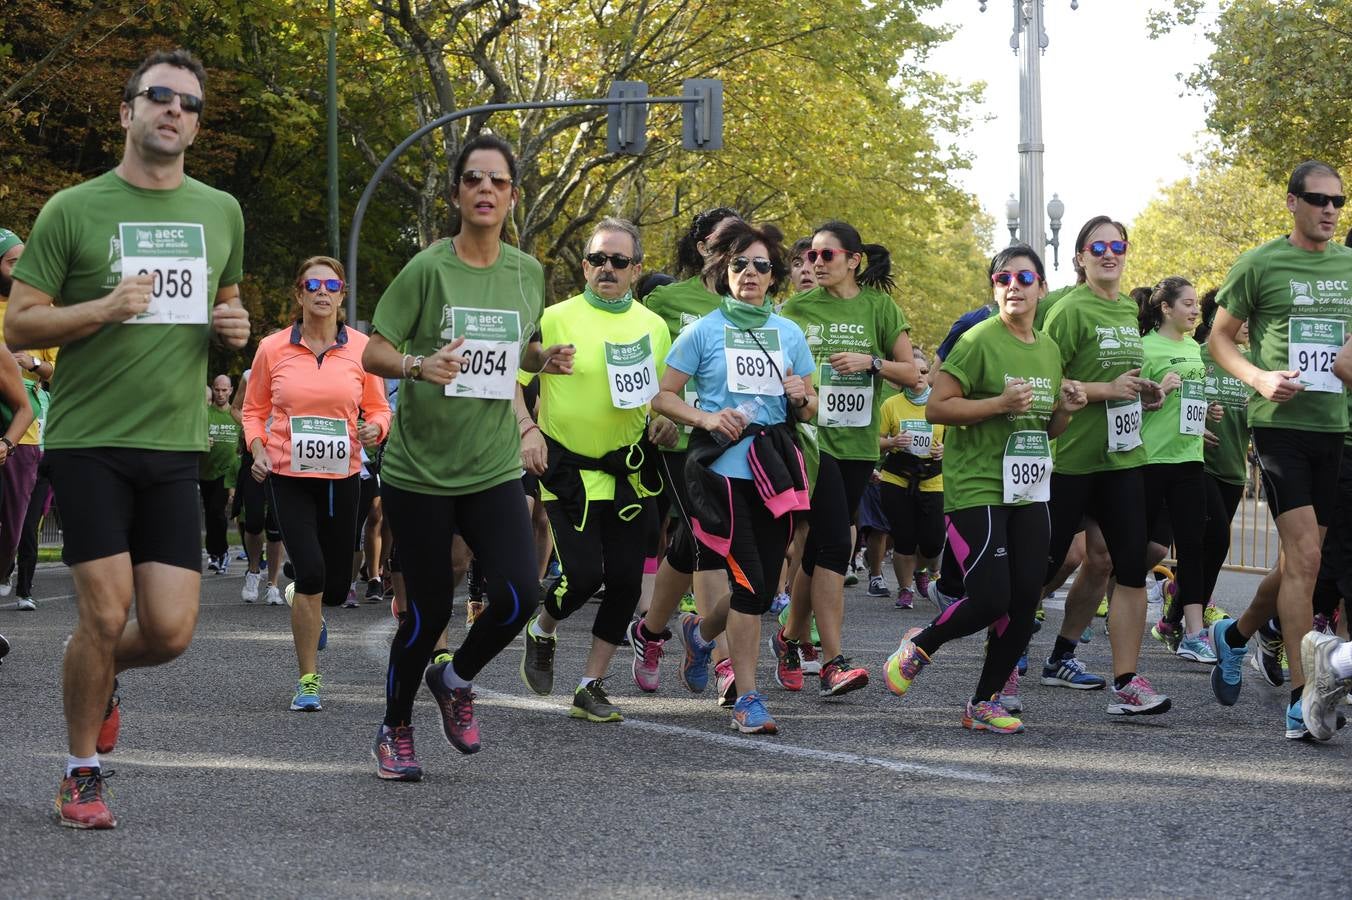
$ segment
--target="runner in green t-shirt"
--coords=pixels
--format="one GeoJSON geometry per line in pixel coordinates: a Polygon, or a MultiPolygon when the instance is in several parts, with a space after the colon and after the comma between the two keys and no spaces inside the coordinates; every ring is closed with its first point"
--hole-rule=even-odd
{"type": "MultiPolygon", "coordinates": [[[[1142,469],[1148,459],[1140,436],[1141,413],[1163,401],[1156,383],[1140,376],[1143,357],[1135,302],[1119,290],[1129,246],[1125,227],[1104,215],[1086,221],[1077,238],[1073,261],[1081,283],[1064,295],[1044,320],[1044,331],[1059,348],[1065,376],[1082,382],[1089,404],[1057,439],[1051,493],[1052,534],[1046,582],[1053,580],[1086,516],[1098,525],[1117,580],[1109,610],[1115,696],[1107,711],[1111,716],[1164,713],[1171,703],[1136,672],[1146,613],[1145,576],[1146,527],[1142,469]]],[[[1082,689],[1103,688],[1103,679],[1086,673],[1074,655],[1081,633],[1089,623],[1102,593],[1099,583],[1091,590],[1069,596],[1061,629],[1042,672],[1042,683],[1082,689]]]]}
{"type": "Polygon", "coordinates": [[[846,222],[832,221],[815,230],[806,258],[813,265],[818,287],[789,299],[782,314],[802,327],[815,359],[814,385],[820,396],[816,422],[820,456],[812,499],[808,534],[792,589],[788,620],[775,646],[782,647],[789,640],[810,643],[810,616],[815,616],[823,651],[819,690],[821,696],[836,696],[865,686],[869,677],[866,668],[851,665],[842,650],[843,593],[845,576],[854,550],[853,524],[858,505],[879,457],[878,434],[879,387],[883,378],[905,387],[915,387],[918,379],[906,318],[889,293],[893,285],[889,250],[879,244],[864,244],[857,230],[846,222]]]}
{"type": "Polygon", "coordinates": [[[1212,636],[1220,662],[1212,674],[1212,688],[1222,705],[1234,705],[1241,688],[1242,664],[1249,638],[1256,634],[1265,665],[1276,656],[1278,629],[1287,651],[1291,688],[1285,726],[1286,737],[1328,739],[1334,731],[1335,708],[1343,692],[1325,687],[1301,693],[1302,687],[1319,679],[1304,670],[1302,642],[1312,625],[1312,593],[1319,567],[1319,548],[1332,517],[1337,493],[1329,488],[1336,483],[1348,420],[1344,385],[1352,374],[1335,367],[1335,358],[1345,346],[1352,303],[1352,250],[1334,241],[1345,196],[1341,176],[1328,164],[1310,160],[1297,166],[1289,180],[1285,204],[1293,219],[1290,233],[1242,254],[1231,269],[1218,293],[1219,308],[1209,342],[1215,362],[1256,392],[1249,403],[1249,422],[1264,481],[1264,493],[1277,525],[1282,551],[1277,592],[1261,591],[1237,621],[1225,620],[1212,625],[1212,636]],[[1241,355],[1235,339],[1241,324],[1248,323],[1252,361],[1241,355]]]}
{"type": "MultiPolygon", "coordinates": [[[[558,624],[579,610],[604,585],[605,593],[592,626],[592,641],[583,676],[573,696],[571,716],[593,722],[617,722],[623,718],[602,685],[615,651],[632,627],[631,619],[641,594],[646,545],[641,532],[653,529],[654,506],[644,499],[663,490],[652,441],[674,446],[678,428],[663,416],[649,420],[649,401],[657,394],[670,344],[669,330],[661,317],[633,301],[631,287],[641,272],[643,250],[637,227],[624,220],[607,217],[595,226],[583,258],[584,292],[545,310],[540,328],[543,341],[575,347],[571,376],[542,375],[539,422],[522,441],[525,458],[546,459],[540,487],[562,573],[548,584],[542,607],[526,628],[521,672],[528,687],[540,695],[552,692],[558,624]]],[[[645,635],[660,646],[663,633],[645,635]]]]}
{"type": "MultiPolygon", "coordinates": [[[[1183,660],[1214,665],[1216,657],[1204,633],[1204,530],[1197,525],[1207,517],[1203,449],[1203,439],[1209,413],[1201,349],[1191,336],[1199,315],[1197,292],[1185,278],[1170,275],[1159,282],[1142,303],[1139,314],[1144,356],[1142,376],[1158,383],[1166,398],[1159,408],[1145,413],[1142,431],[1149,461],[1144,470],[1146,522],[1153,525],[1167,506],[1176,560],[1174,584],[1177,590],[1169,611],[1151,631],[1183,660]]],[[[1158,564],[1169,548],[1151,543],[1147,564],[1158,564]]]]}
{"type": "Polygon", "coordinates": [[[111,752],[120,720],[115,691],[117,671],[168,662],[187,648],[197,619],[200,577],[198,458],[208,442],[203,394],[210,340],[237,350],[248,341],[250,321],[238,298],[243,266],[243,220],[236,199],[184,175],[184,152],[198,135],[206,75],[201,63],[185,50],[147,56],[125,85],[119,112],[126,139],[121,160],[114,170],[54,195],[40,212],[15,273],[4,335],[11,349],[62,346],[46,429],[46,458],[65,530],[63,556],[74,572],[80,616],[66,650],[64,691],[70,754],[57,803],[61,824],[82,828],[111,828],[117,824],[104,799],[97,752],[111,752]],[[138,616],[127,621],[134,596],[138,616]]]}
{"type": "Polygon", "coordinates": [[[205,545],[209,559],[208,569],[218,574],[225,574],[229,564],[226,511],[235,488],[235,480],[238,461],[237,448],[243,427],[231,408],[232,385],[229,375],[220,374],[211,383],[211,401],[207,409],[208,448],[202,456],[199,471],[199,484],[204,512],[206,529],[205,545]]]}
{"type": "Polygon", "coordinates": [[[470,680],[521,632],[535,606],[539,588],[530,519],[521,482],[521,431],[534,426],[514,420],[518,370],[564,374],[571,372],[573,348],[558,345],[542,349],[537,335],[544,304],[543,270],[537,261],[501,240],[504,224],[518,200],[516,159],[508,143],[492,135],[481,135],[465,144],[454,165],[452,201],[461,220],[458,233],[419,252],[387,287],[374,312],[372,334],[362,359],[366,370],[383,377],[404,379],[382,465],[382,500],[398,549],[409,606],[390,645],[385,717],[372,749],[381,779],[419,781],[423,772],[414,750],[411,720],[414,699],[424,677],[438,703],[444,735],[464,753],[480,747],[470,680]],[[453,575],[448,556],[455,534],[460,534],[488,576],[488,608],[477,618],[451,662],[427,666],[437,639],[450,620],[453,575]]]}
{"type": "Polygon", "coordinates": [[[1016,664],[1031,634],[1045,568],[1051,528],[1047,509],[1052,465],[1050,441],[1088,401],[1079,382],[1063,378],[1061,356],[1052,340],[1032,326],[1035,310],[1046,289],[1042,259],[1028,246],[1014,245],[995,255],[989,268],[998,315],[971,327],[959,338],[942,364],[926,407],[926,419],[946,426],[944,505],[948,528],[948,549],[963,572],[967,596],[951,605],[928,628],[910,630],[884,667],[888,687],[902,696],[939,648],[950,641],[990,628],[984,665],[961,722],[965,727],[1002,733],[1020,733],[1016,664]]]}

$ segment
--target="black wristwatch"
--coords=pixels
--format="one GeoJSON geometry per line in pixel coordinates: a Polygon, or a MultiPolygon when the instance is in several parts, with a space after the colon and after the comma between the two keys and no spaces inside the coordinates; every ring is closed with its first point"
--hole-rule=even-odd
{"type": "Polygon", "coordinates": [[[9,452],[13,452],[15,450],[15,446],[11,440],[4,436],[0,436],[0,443],[3,443],[7,448],[9,452]]]}
{"type": "Polygon", "coordinates": [[[30,372],[37,373],[42,365],[42,360],[35,358],[32,365],[29,369],[30,372]]]}
{"type": "Polygon", "coordinates": [[[883,365],[883,360],[876,355],[872,357],[870,368],[871,374],[876,375],[881,373],[883,365]]]}

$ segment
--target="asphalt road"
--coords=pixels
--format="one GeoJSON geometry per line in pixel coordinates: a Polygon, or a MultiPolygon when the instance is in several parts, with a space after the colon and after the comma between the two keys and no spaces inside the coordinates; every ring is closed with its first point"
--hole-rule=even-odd
{"type": "MultiPolygon", "coordinates": [[[[329,612],[330,647],[321,654],[324,712],[288,712],[296,677],[286,609],[240,603],[241,569],[205,579],[203,611],[194,645],[174,664],[122,676],[123,728],[117,751],[106,759],[119,828],[95,834],[57,827],[51,805],[65,754],[59,687],[61,644],[74,619],[71,579],[59,565],[38,573],[38,612],[0,611],[0,629],[15,646],[0,672],[0,895],[14,897],[252,896],[263,897],[468,896],[480,897],[891,896],[1225,896],[1347,894],[1336,860],[1347,845],[1352,736],[1317,746],[1283,739],[1283,694],[1248,677],[1238,706],[1223,709],[1213,701],[1204,667],[1177,660],[1149,641],[1142,670],[1175,701],[1168,715],[1130,720],[1107,717],[1105,695],[1024,684],[1026,734],[1005,736],[968,732],[958,722],[980,664],[980,636],[946,647],[903,701],[884,689],[881,666],[905,627],[923,623],[932,611],[900,612],[854,588],[848,594],[847,647],[876,677],[866,690],[834,700],[779,690],[763,654],[760,671],[781,736],[739,736],[710,693],[691,696],[675,679],[676,643],[670,645],[657,696],[640,695],[629,677],[627,654],[617,658],[610,691],[629,717],[623,725],[593,725],[566,717],[570,691],[536,699],[520,683],[518,644],[489,666],[478,683],[483,752],[461,757],[441,737],[434,707],[424,691],[414,716],[424,783],[387,783],[376,779],[368,747],[383,711],[384,658],[393,623],[384,604],[329,612]]],[[[556,682],[567,688],[581,672],[593,607],[563,625],[556,682]]],[[[1225,574],[1217,594],[1232,611],[1243,608],[1257,578],[1225,574]]],[[[1102,623],[1081,657],[1097,672],[1109,668],[1102,623]]],[[[1060,614],[1053,609],[1034,647],[1045,653],[1060,614]]]]}

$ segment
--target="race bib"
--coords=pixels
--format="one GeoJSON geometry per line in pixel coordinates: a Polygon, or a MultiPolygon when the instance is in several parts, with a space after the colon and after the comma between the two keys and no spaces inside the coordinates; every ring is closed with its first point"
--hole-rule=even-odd
{"type": "Polygon", "coordinates": [[[644,406],[659,392],[654,359],[649,335],[644,335],[633,343],[619,343],[605,342],[605,354],[612,404],[619,409],[631,409],[644,406]]]}
{"type": "Polygon", "coordinates": [[[458,352],[467,358],[461,371],[444,389],[445,396],[508,400],[513,399],[520,356],[520,325],[518,313],[514,310],[483,309],[455,307],[450,309],[451,325],[448,333],[444,330],[441,337],[451,339],[463,336],[465,340],[458,352]]]}
{"type": "Polygon", "coordinates": [[[290,418],[291,436],[291,469],[297,473],[310,473],[347,475],[350,468],[350,441],[347,424],[343,419],[302,416],[294,416],[290,418]]]}
{"type": "Polygon", "coordinates": [[[873,378],[869,371],[847,375],[840,374],[827,362],[819,367],[819,403],[817,424],[822,427],[864,427],[871,424],[873,397],[873,378]]]}
{"type": "Polygon", "coordinates": [[[1142,418],[1142,408],[1139,397],[1129,400],[1108,400],[1105,405],[1108,425],[1107,446],[1108,452],[1126,452],[1142,445],[1140,434],[1142,418]]]}
{"type": "Polygon", "coordinates": [[[902,420],[899,424],[899,430],[911,434],[912,440],[907,452],[918,458],[930,458],[932,454],[933,442],[933,427],[927,420],[902,420]]]}
{"type": "Polygon", "coordinates": [[[123,277],[149,274],[153,276],[152,294],[148,310],[126,320],[124,324],[207,324],[212,298],[208,296],[207,263],[203,225],[188,223],[119,223],[122,252],[122,273],[123,277]]]}
{"type": "MultiPolygon", "coordinates": [[[[693,408],[698,409],[698,394],[692,386],[692,382],[688,381],[683,393],[683,398],[685,402],[693,408]]],[[[692,433],[694,426],[686,424],[681,427],[686,434],[692,433]]]]}
{"type": "Polygon", "coordinates": [[[1288,369],[1300,371],[1299,379],[1307,391],[1341,393],[1344,385],[1333,373],[1332,368],[1334,360],[1344,341],[1345,329],[1343,321],[1331,319],[1297,317],[1290,319],[1288,339],[1288,369]]]}
{"type": "Polygon", "coordinates": [[[781,375],[785,372],[778,328],[759,328],[747,331],[725,325],[725,360],[727,372],[727,389],[733,393],[767,396],[784,396],[784,390],[781,375]]]}
{"type": "Polygon", "coordinates": [[[1181,404],[1179,425],[1181,434],[1202,437],[1208,406],[1205,396],[1204,383],[1199,381],[1183,381],[1180,388],[1181,404]]]}
{"type": "Polygon", "coordinates": [[[1021,431],[1012,433],[1007,440],[1002,462],[1003,502],[1049,502],[1052,461],[1049,439],[1045,431],[1021,431]]]}

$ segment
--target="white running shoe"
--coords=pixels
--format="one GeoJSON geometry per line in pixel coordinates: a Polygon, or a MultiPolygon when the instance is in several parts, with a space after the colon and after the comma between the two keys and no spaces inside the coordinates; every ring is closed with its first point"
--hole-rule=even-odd
{"type": "Polygon", "coordinates": [[[285,603],[279,590],[274,584],[267,584],[267,605],[272,606],[281,606],[285,603]]]}
{"type": "Polygon", "coordinates": [[[35,601],[30,597],[19,597],[14,604],[16,610],[23,611],[34,611],[37,607],[35,601]]]}
{"type": "Polygon", "coordinates": [[[241,598],[246,603],[253,603],[257,601],[259,596],[261,582],[263,577],[261,572],[247,572],[244,581],[241,591],[241,598]]]}

